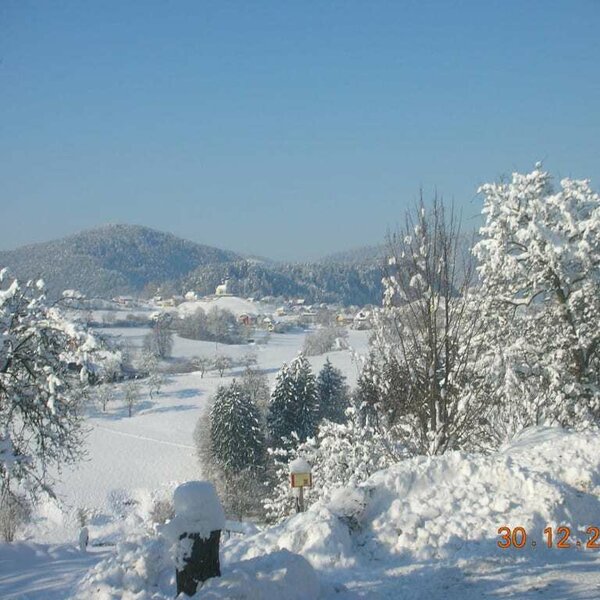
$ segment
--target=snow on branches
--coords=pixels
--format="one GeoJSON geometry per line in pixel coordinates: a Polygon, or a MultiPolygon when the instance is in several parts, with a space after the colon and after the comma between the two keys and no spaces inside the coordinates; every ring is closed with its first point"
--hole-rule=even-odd
{"type": "Polygon", "coordinates": [[[490,369],[490,387],[505,397],[511,397],[512,407],[507,410],[511,417],[520,414],[520,426],[545,422],[557,422],[574,425],[586,423],[600,414],[600,393],[598,382],[600,326],[600,196],[592,190],[588,180],[563,179],[555,190],[550,175],[538,166],[528,174],[514,173],[509,182],[483,185],[479,190],[484,196],[485,225],[480,229],[481,240],[474,247],[488,317],[489,347],[494,356],[487,359],[490,369]]]}
{"type": "Polygon", "coordinates": [[[41,489],[51,493],[51,482],[47,473],[50,466],[58,467],[74,460],[82,455],[81,405],[89,375],[99,373],[102,360],[111,354],[103,350],[95,338],[65,318],[58,307],[47,305],[42,280],[21,285],[3,269],[0,273],[0,498],[6,498],[25,491],[34,497],[41,489]]]}

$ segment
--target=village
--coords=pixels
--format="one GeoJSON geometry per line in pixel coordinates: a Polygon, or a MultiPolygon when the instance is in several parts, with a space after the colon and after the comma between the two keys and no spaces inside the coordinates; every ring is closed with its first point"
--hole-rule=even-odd
{"type": "MultiPolygon", "coordinates": [[[[362,307],[322,303],[316,304],[307,304],[304,298],[267,297],[256,299],[252,297],[242,298],[229,292],[229,280],[225,281],[216,287],[214,294],[202,296],[191,290],[182,295],[173,295],[165,296],[158,294],[146,301],[132,296],[117,296],[112,299],[112,309],[117,314],[134,314],[141,309],[183,315],[192,313],[196,309],[201,308],[207,311],[214,307],[229,310],[234,313],[239,324],[252,329],[281,333],[293,326],[306,328],[312,326],[330,326],[345,327],[357,330],[369,330],[372,326],[372,315],[373,307],[369,305],[362,307]]],[[[108,317],[109,325],[112,317],[108,317]]],[[[103,325],[108,325],[104,320],[103,325]]]]}

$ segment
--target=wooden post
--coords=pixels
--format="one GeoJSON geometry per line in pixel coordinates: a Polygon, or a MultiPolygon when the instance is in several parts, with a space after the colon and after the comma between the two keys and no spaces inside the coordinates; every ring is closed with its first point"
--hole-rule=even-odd
{"type": "Polygon", "coordinates": [[[182,593],[192,597],[197,592],[198,584],[212,577],[216,577],[221,575],[219,558],[220,530],[211,531],[209,538],[203,538],[197,533],[186,533],[181,535],[179,539],[189,538],[193,540],[191,554],[185,560],[185,564],[182,570],[176,569],[177,596],[182,593]]]}
{"type": "Polygon", "coordinates": [[[304,494],[303,492],[304,488],[303,486],[299,488],[299,503],[298,509],[299,507],[299,512],[304,512],[304,494]]]}

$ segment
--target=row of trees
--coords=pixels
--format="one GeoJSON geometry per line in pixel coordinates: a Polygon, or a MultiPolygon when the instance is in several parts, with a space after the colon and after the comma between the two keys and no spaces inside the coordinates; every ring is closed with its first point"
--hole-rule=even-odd
{"type": "Polygon", "coordinates": [[[374,384],[371,401],[383,425],[392,430],[411,453],[438,454],[454,449],[489,449],[508,439],[521,428],[541,423],[580,427],[596,422],[600,413],[599,322],[600,306],[600,197],[590,189],[589,182],[564,179],[555,190],[550,175],[538,166],[530,174],[513,174],[511,181],[483,186],[485,224],[481,227],[476,243],[471,246],[461,233],[459,219],[436,198],[428,210],[422,200],[401,231],[390,238],[383,308],[376,312],[375,337],[369,366],[374,384]]]}
{"type": "Polygon", "coordinates": [[[262,501],[275,486],[273,480],[279,465],[274,457],[280,451],[287,452],[315,434],[324,419],[343,420],[349,403],[348,394],[343,375],[327,361],[317,378],[312,372],[310,365],[301,353],[290,365],[284,365],[277,375],[275,387],[271,395],[265,374],[251,366],[247,367],[240,381],[235,380],[228,386],[220,387],[212,400],[210,411],[200,419],[196,431],[196,442],[204,474],[214,480],[228,509],[240,518],[245,515],[263,513],[262,501]]]}
{"type": "Polygon", "coordinates": [[[197,340],[210,341],[226,344],[238,344],[243,342],[248,336],[246,329],[243,325],[239,323],[235,315],[229,310],[216,307],[212,307],[207,313],[201,308],[196,309],[194,313],[183,316],[176,321],[174,326],[181,337],[197,340]]]}

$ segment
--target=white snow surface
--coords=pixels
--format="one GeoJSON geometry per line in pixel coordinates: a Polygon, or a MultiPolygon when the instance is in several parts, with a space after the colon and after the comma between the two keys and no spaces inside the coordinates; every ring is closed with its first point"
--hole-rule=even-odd
{"type": "MultiPolygon", "coordinates": [[[[600,599],[600,550],[585,548],[588,526],[600,526],[600,435],[595,431],[573,433],[557,428],[536,428],[525,431],[496,453],[486,455],[455,452],[439,457],[416,457],[379,472],[363,484],[338,490],[328,503],[318,503],[278,525],[263,529],[226,523],[222,544],[222,578],[205,586],[198,598],[379,598],[471,600],[482,598],[600,599]],[[498,527],[525,527],[528,541],[523,549],[498,549],[498,527]],[[570,525],[572,533],[570,549],[546,548],[544,528],[570,525]]],[[[172,498],[174,489],[183,482],[201,479],[192,434],[198,418],[217,387],[242,374],[236,367],[220,379],[213,371],[201,378],[198,372],[169,376],[158,398],[144,398],[130,419],[119,395],[105,413],[93,409],[88,416],[87,460],[60,473],[59,502],[48,501],[39,506],[34,523],[25,532],[26,541],[0,545],[0,599],[57,600],[84,598],[155,600],[174,596],[174,565],[168,541],[153,532],[150,517],[155,501],[172,498]],[[85,508],[89,515],[89,552],[79,551],[77,508],[85,508]]],[[[303,344],[304,333],[273,334],[267,346],[254,346],[260,368],[267,370],[271,385],[281,364],[294,358],[303,344]]],[[[176,339],[174,356],[214,355],[217,350],[212,343],[176,339]]],[[[328,354],[332,363],[346,374],[353,387],[359,370],[350,350],[328,354]]],[[[369,332],[349,331],[350,346],[364,354],[369,332]]],[[[242,357],[250,346],[218,346],[218,352],[242,357]]],[[[143,336],[134,328],[121,331],[137,345],[143,336]]],[[[328,355],[309,358],[316,373],[328,355]]]]}
{"type": "Polygon", "coordinates": [[[315,572],[308,562],[302,557],[285,550],[282,550],[233,564],[222,577],[208,580],[201,590],[196,594],[196,598],[204,600],[273,600],[277,599],[296,600],[316,600],[320,594],[320,584],[315,572]]]}
{"type": "Polygon", "coordinates": [[[573,434],[558,428],[536,428],[526,431],[497,453],[485,455],[454,452],[440,457],[416,457],[379,472],[359,486],[339,490],[328,504],[316,503],[307,512],[292,517],[280,525],[227,545],[224,553],[229,561],[245,559],[283,548],[303,555],[320,574],[341,579],[348,589],[367,597],[396,597],[400,588],[407,598],[480,598],[488,595],[524,598],[535,592],[544,591],[531,597],[566,598],[600,598],[600,574],[592,571],[600,567],[600,550],[584,548],[590,536],[586,528],[597,525],[600,518],[600,436],[597,431],[573,434]],[[498,527],[524,527],[528,538],[524,548],[499,549],[498,527]],[[547,548],[544,528],[571,527],[570,549],[547,548]]]}
{"type": "Polygon", "coordinates": [[[175,515],[173,519],[161,528],[161,533],[166,536],[172,541],[177,541],[181,535],[188,533],[198,533],[201,537],[208,538],[211,531],[225,529],[225,515],[213,484],[206,481],[189,481],[178,486],[174,491],[173,500],[175,515]]]}
{"type": "Polygon", "coordinates": [[[175,310],[179,313],[180,317],[192,314],[201,308],[207,313],[212,307],[228,310],[237,316],[244,314],[254,315],[263,314],[272,314],[275,310],[274,306],[260,302],[255,302],[242,298],[234,296],[221,296],[213,298],[184,302],[177,306],[175,310]]]}
{"type": "MultiPolygon", "coordinates": [[[[437,457],[417,457],[378,472],[361,485],[339,489],[328,503],[316,503],[305,512],[256,533],[252,527],[222,540],[222,578],[205,585],[196,598],[321,598],[365,598],[450,599],[508,598],[591,599],[600,597],[600,550],[585,547],[590,536],[586,529],[600,521],[600,436],[597,431],[569,432],[558,428],[537,428],[526,430],[500,451],[489,455],[455,452],[437,457]],[[499,549],[498,527],[524,527],[528,538],[523,548],[499,549]],[[545,527],[570,526],[569,549],[546,548],[545,527]]],[[[143,503],[137,503],[137,520],[130,514],[113,550],[103,550],[102,561],[95,566],[98,550],[92,546],[89,555],[64,545],[59,552],[52,547],[17,544],[0,546],[0,598],[85,598],[157,600],[174,596],[174,564],[167,541],[143,526],[143,503]]],[[[102,532],[102,525],[90,526],[92,538],[102,532]]]]}
{"type": "Polygon", "coordinates": [[[289,463],[289,470],[291,474],[311,473],[311,467],[307,461],[301,457],[299,457],[289,463]]]}

